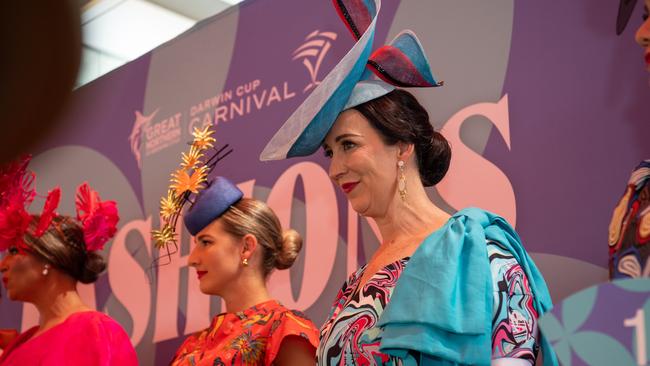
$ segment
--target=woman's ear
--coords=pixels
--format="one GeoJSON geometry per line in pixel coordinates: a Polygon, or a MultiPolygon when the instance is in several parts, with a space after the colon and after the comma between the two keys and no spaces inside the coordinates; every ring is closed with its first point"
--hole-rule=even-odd
{"type": "Polygon", "coordinates": [[[404,161],[408,162],[410,158],[414,155],[415,148],[413,143],[398,142],[397,144],[398,150],[398,159],[404,161]]]}
{"type": "Polygon", "coordinates": [[[240,255],[242,260],[246,259],[250,260],[252,256],[258,245],[257,238],[252,234],[246,234],[242,239],[242,246],[240,255]]]}

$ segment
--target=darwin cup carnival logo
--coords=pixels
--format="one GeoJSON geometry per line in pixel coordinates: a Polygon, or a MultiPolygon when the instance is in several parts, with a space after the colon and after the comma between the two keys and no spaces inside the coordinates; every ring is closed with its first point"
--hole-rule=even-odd
{"type": "Polygon", "coordinates": [[[306,36],[304,43],[294,51],[292,60],[296,60],[301,59],[304,66],[306,67],[310,77],[310,83],[304,88],[303,93],[317,86],[321,82],[318,78],[319,70],[322,62],[325,56],[331,47],[331,42],[337,39],[337,34],[333,32],[320,32],[318,29],[306,36]]]}
{"type": "MultiPolygon", "coordinates": [[[[216,126],[221,123],[234,120],[292,98],[296,95],[286,80],[280,83],[272,84],[265,83],[263,78],[256,78],[238,83],[234,86],[192,102],[188,110],[171,112],[167,115],[160,115],[158,108],[147,115],[139,111],[135,111],[135,119],[129,139],[131,151],[141,170],[143,157],[147,157],[179,142],[182,134],[181,124],[185,125],[190,133],[195,128],[204,128],[209,125],[216,126]]],[[[321,83],[319,77],[321,65],[337,36],[335,32],[323,32],[316,30],[306,36],[302,44],[292,52],[292,61],[299,60],[307,70],[309,77],[309,81],[303,90],[304,94],[321,83]]]]}

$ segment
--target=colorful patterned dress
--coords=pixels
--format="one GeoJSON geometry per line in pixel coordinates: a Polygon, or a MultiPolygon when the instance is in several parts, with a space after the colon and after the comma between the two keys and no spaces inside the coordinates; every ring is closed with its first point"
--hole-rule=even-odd
{"type": "Polygon", "coordinates": [[[38,326],[31,328],[16,338],[9,345],[0,358],[0,365],[55,365],[84,366],[88,365],[107,366],[137,366],[138,362],[136,353],[127,334],[117,322],[103,313],[95,311],[86,311],[72,314],[66,320],[35,337],[32,336],[39,330],[38,326]]]}
{"type": "Polygon", "coordinates": [[[299,312],[287,309],[275,300],[270,300],[237,313],[221,313],[214,318],[210,327],[187,338],[177,352],[174,359],[171,363],[172,366],[189,365],[193,366],[244,365],[271,365],[278,354],[282,342],[286,336],[299,336],[308,341],[315,349],[318,343],[318,331],[312,322],[299,312]]]}
{"type": "Polygon", "coordinates": [[[650,264],[648,258],[650,258],[650,159],[640,163],[631,175],[624,193],[613,213],[609,228],[609,269],[610,279],[616,279],[646,277],[650,277],[650,264]]]}
{"type": "MultiPolygon", "coordinates": [[[[333,306],[332,312],[321,329],[319,347],[317,351],[317,364],[330,366],[337,365],[357,366],[366,365],[402,365],[401,360],[379,352],[382,330],[376,326],[379,317],[388,303],[398,280],[409,261],[409,256],[387,265],[370,278],[361,291],[356,291],[358,283],[362,276],[366,267],[362,267],[348,279],[339,292],[333,306]]],[[[527,360],[534,364],[538,348],[537,329],[537,313],[533,306],[532,294],[523,270],[511,254],[496,242],[489,241],[487,246],[493,283],[494,300],[492,324],[492,358],[518,358],[527,360]]]]}

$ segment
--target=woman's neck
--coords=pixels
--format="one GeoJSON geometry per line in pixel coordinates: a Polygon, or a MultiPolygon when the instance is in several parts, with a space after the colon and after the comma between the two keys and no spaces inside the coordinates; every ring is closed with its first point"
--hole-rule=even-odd
{"type": "Polygon", "coordinates": [[[232,313],[243,311],[253,306],[271,299],[263,279],[260,279],[253,275],[249,276],[244,275],[223,294],[222,297],[225,303],[226,311],[232,313]]]}
{"type": "Polygon", "coordinates": [[[450,215],[436,206],[429,198],[424,188],[420,185],[414,185],[414,187],[410,187],[404,202],[397,194],[383,215],[374,218],[382,236],[382,244],[398,243],[404,240],[408,240],[414,237],[423,237],[443,226],[448,220],[450,215]]]}
{"type": "Polygon", "coordinates": [[[69,316],[77,312],[91,310],[88,306],[84,304],[77,291],[75,283],[53,281],[45,290],[40,293],[37,299],[33,302],[37,309],[40,316],[38,333],[41,333],[54,326],[62,322],[69,316]]]}

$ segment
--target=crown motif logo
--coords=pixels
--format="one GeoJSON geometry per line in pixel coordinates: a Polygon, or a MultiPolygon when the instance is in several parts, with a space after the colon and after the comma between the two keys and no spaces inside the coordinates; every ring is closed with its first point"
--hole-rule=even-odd
{"type": "Polygon", "coordinates": [[[295,50],[294,49],[292,60],[296,60],[301,59],[309,74],[310,78],[310,83],[304,88],[303,93],[319,85],[321,81],[318,78],[319,70],[323,59],[331,47],[331,42],[337,39],[337,34],[333,32],[323,32],[316,30],[306,36],[304,43],[295,50]]]}

